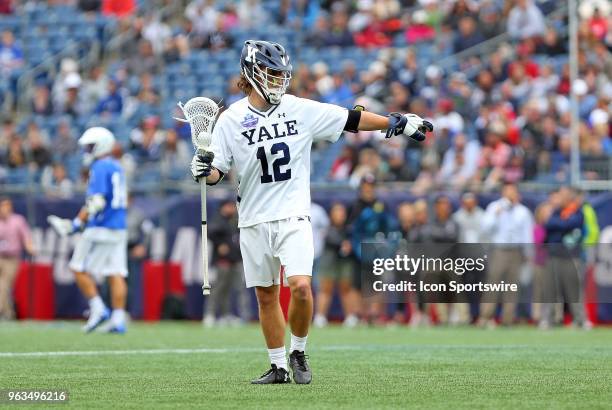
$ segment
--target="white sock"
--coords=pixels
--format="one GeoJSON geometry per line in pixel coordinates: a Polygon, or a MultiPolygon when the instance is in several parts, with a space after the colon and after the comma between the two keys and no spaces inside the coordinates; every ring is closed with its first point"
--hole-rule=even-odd
{"type": "Polygon", "coordinates": [[[271,364],[275,364],[277,368],[282,368],[288,370],[286,353],[285,346],[279,347],[281,348],[268,349],[268,353],[271,364]]]}
{"type": "Polygon", "coordinates": [[[103,312],[106,307],[102,299],[99,295],[98,295],[90,299],[89,298],[89,303],[90,311],[93,312],[103,312]]]}
{"type": "Polygon", "coordinates": [[[290,352],[292,352],[296,350],[299,351],[304,352],[307,340],[307,335],[303,337],[298,337],[292,334],[291,335],[291,339],[290,352]]]}
{"type": "Polygon", "coordinates": [[[121,324],[125,323],[126,317],[126,313],[124,309],[114,309],[112,312],[110,321],[115,324],[121,324]]]}

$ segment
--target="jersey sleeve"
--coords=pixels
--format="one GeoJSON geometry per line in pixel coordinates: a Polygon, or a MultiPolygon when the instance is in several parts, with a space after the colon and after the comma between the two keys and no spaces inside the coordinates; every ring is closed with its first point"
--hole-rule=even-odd
{"type": "Polygon", "coordinates": [[[339,138],[343,131],[348,117],[348,110],[339,106],[300,98],[298,102],[302,108],[302,115],[310,129],[314,140],[326,140],[332,142],[336,142],[339,138]]]}
{"type": "Polygon", "coordinates": [[[233,160],[231,151],[228,145],[229,134],[227,130],[227,126],[224,115],[223,113],[219,119],[213,130],[211,145],[208,149],[214,153],[214,159],[211,165],[225,174],[229,172],[233,160]]]}
{"type": "Polygon", "coordinates": [[[90,169],[89,176],[89,180],[87,194],[88,197],[98,194],[106,196],[110,189],[110,179],[107,174],[108,174],[109,168],[105,167],[105,164],[101,163],[94,163],[90,169]]]}

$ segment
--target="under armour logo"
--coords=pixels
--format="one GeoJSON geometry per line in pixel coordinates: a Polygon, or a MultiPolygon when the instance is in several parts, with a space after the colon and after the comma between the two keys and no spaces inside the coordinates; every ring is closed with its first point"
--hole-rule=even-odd
{"type": "Polygon", "coordinates": [[[280,56],[281,62],[282,60],[283,65],[287,65],[286,57],[284,56],[280,56]]]}
{"type": "Polygon", "coordinates": [[[278,113],[278,117],[281,118],[282,117],[286,117],[286,114],[284,113],[278,113]]]}
{"type": "Polygon", "coordinates": [[[245,58],[246,61],[251,63],[255,63],[255,56],[258,50],[255,48],[251,46],[248,46],[247,51],[247,55],[245,58]]]}

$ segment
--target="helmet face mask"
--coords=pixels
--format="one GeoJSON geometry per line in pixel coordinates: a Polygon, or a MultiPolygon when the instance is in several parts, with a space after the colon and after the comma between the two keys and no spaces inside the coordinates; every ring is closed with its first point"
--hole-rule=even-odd
{"type": "Polygon", "coordinates": [[[289,57],[282,46],[278,44],[264,41],[254,41],[250,40],[245,42],[241,57],[241,64],[242,72],[247,80],[253,87],[256,92],[270,104],[275,105],[279,104],[290,83],[292,66],[289,61],[289,57]]]}

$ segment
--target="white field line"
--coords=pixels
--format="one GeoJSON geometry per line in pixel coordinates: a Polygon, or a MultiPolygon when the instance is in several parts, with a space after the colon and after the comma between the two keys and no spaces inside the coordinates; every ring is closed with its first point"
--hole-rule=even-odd
{"type": "MultiPolygon", "coordinates": [[[[265,348],[253,347],[245,347],[241,348],[204,348],[182,349],[141,349],[119,350],[75,351],[54,351],[22,352],[0,352],[0,358],[41,357],[89,356],[110,356],[133,355],[186,354],[228,354],[258,352],[262,352],[265,348]]],[[[464,349],[485,350],[497,349],[506,350],[537,349],[537,346],[519,345],[505,345],[500,346],[482,345],[408,345],[331,345],[314,347],[313,351],[401,351],[412,352],[426,348],[464,349]]]]}

